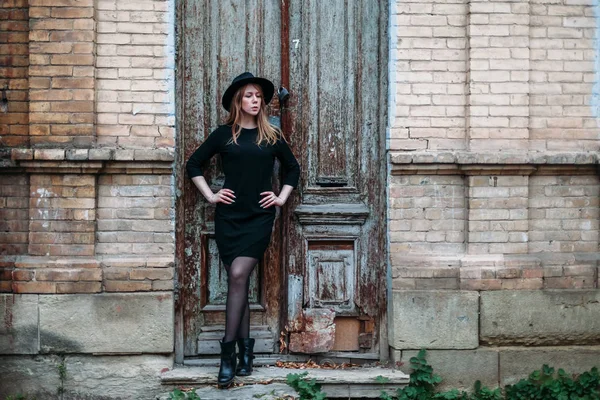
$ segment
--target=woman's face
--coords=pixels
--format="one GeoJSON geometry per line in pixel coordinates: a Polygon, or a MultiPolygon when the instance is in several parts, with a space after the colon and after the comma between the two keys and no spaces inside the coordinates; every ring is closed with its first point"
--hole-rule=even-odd
{"type": "Polygon", "coordinates": [[[244,91],[242,98],[242,103],[241,107],[243,113],[253,116],[258,115],[261,107],[262,98],[262,94],[259,87],[253,84],[249,84],[243,89],[244,91]]]}

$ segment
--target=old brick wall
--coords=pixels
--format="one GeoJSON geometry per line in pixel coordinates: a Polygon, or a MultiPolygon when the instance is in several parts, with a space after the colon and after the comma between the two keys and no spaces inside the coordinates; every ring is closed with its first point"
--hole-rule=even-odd
{"type": "MultiPolygon", "coordinates": [[[[46,391],[55,392],[50,374],[62,360],[73,375],[65,385],[68,392],[81,390],[80,381],[108,375],[106,365],[121,365],[115,376],[128,377],[127,369],[138,369],[138,377],[129,380],[143,398],[152,396],[161,385],[156,377],[160,370],[172,366],[174,338],[174,211],[173,164],[175,151],[174,82],[174,0],[7,0],[0,3],[0,102],[5,94],[7,100],[0,104],[0,323],[0,376],[10,376],[10,384],[0,384],[0,397],[26,392],[44,397],[46,391]],[[24,355],[39,354],[35,362],[24,355]]],[[[91,385],[85,389],[88,396],[123,396],[121,386],[106,386],[108,393],[100,393],[91,385]]]]}
{"type": "Polygon", "coordinates": [[[0,147],[13,146],[27,146],[29,142],[28,127],[29,118],[28,113],[28,79],[29,52],[28,48],[29,38],[29,15],[26,0],[5,0],[0,5],[0,147]]]}
{"type": "Polygon", "coordinates": [[[469,387],[477,378],[490,385],[513,383],[526,368],[514,368],[517,358],[530,372],[546,363],[573,367],[573,373],[590,367],[600,359],[600,329],[596,322],[600,309],[598,233],[600,182],[598,171],[600,128],[598,122],[598,5],[588,0],[528,0],[506,1],[418,0],[392,2],[390,21],[390,83],[388,236],[393,291],[389,334],[393,357],[406,362],[419,348],[431,349],[430,359],[441,374],[448,374],[447,385],[469,387]],[[572,366],[568,353],[580,359],[580,366],[572,366]]]}

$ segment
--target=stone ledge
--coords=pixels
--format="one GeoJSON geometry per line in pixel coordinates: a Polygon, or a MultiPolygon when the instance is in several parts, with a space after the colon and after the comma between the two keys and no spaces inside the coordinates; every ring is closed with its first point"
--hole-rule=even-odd
{"type": "Polygon", "coordinates": [[[174,256],[110,256],[82,257],[34,256],[25,255],[21,256],[0,256],[0,268],[13,268],[28,269],[32,268],[65,269],[86,269],[104,267],[137,267],[160,268],[166,268],[173,267],[175,261],[174,256]]]}
{"type": "Polygon", "coordinates": [[[174,149],[170,148],[158,149],[126,149],[104,148],[95,148],[91,149],[11,149],[11,160],[16,161],[30,161],[34,160],[41,161],[168,161],[172,162],[175,158],[174,149]]]}
{"type": "MultiPolygon", "coordinates": [[[[236,382],[243,383],[245,388],[252,385],[262,385],[266,382],[270,384],[285,383],[287,374],[308,372],[307,379],[315,379],[317,383],[322,384],[322,391],[330,398],[378,398],[383,389],[389,394],[394,394],[394,390],[408,384],[409,376],[402,371],[389,368],[375,367],[365,367],[340,370],[318,369],[307,369],[301,370],[297,369],[273,367],[259,367],[254,370],[252,375],[247,377],[235,377],[236,382]],[[378,380],[378,376],[388,378],[387,382],[382,384],[378,380]]],[[[202,399],[224,399],[224,394],[229,393],[231,389],[226,391],[215,389],[218,367],[180,367],[161,374],[161,381],[164,387],[183,385],[204,388],[212,386],[212,390],[208,392],[202,391],[197,393],[204,393],[202,399]]],[[[232,399],[248,399],[253,398],[244,396],[238,392],[232,399]]]]}
{"type": "Polygon", "coordinates": [[[557,265],[566,266],[583,264],[596,265],[600,259],[600,252],[586,253],[547,253],[513,254],[492,254],[478,255],[460,254],[449,256],[434,256],[427,254],[416,254],[405,255],[391,254],[392,265],[401,265],[406,268],[417,267],[429,267],[433,268],[438,267],[479,267],[486,266],[514,268],[519,267],[532,268],[557,265]]]}
{"type": "Polygon", "coordinates": [[[467,152],[463,151],[449,152],[404,152],[390,151],[390,160],[393,165],[418,164],[453,164],[464,165],[487,164],[508,164],[539,165],[597,165],[600,158],[598,152],[515,152],[511,153],[503,152],[467,152]]]}

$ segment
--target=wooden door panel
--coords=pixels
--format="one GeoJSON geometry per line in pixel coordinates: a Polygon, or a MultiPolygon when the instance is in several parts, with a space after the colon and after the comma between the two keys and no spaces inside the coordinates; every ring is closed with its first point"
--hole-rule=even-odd
{"type": "Polygon", "coordinates": [[[307,170],[309,186],[354,186],[356,179],[356,144],[353,139],[355,130],[356,88],[355,76],[358,65],[356,55],[356,30],[355,11],[356,5],[342,0],[326,1],[310,1],[305,3],[310,17],[303,20],[303,35],[302,44],[306,50],[306,69],[307,85],[302,102],[310,121],[307,125],[309,162],[307,170]]]}
{"type": "MultiPolygon", "coordinates": [[[[178,3],[179,27],[180,105],[178,112],[180,131],[178,144],[180,149],[179,168],[183,171],[185,162],[193,152],[218,125],[222,124],[227,113],[221,106],[221,96],[234,77],[246,70],[279,84],[281,55],[280,32],[280,5],[278,0],[210,0],[187,0],[178,3]]],[[[182,346],[184,355],[189,356],[212,351],[224,326],[226,274],[220,260],[214,239],[214,206],[206,202],[181,170],[176,181],[180,192],[177,200],[179,208],[177,246],[181,289],[177,307],[181,314],[182,346]]],[[[273,337],[278,337],[279,326],[281,238],[278,218],[270,247],[252,275],[251,288],[251,324],[265,336],[267,331],[273,337]]],[[[220,190],[224,181],[218,157],[214,157],[204,174],[213,191],[220,190]]],[[[273,339],[261,341],[261,350],[269,346],[264,343],[271,343],[271,352],[275,348],[273,339]]],[[[274,114],[278,114],[278,103],[273,102],[274,114]]]]}
{"type": "Polygon", "coordinates": [[[360,352],[368,352],[385,357],[386,349],[385,334],[386,284],[384,191],[385,173],[384,145],[387,109],[387,2],[367,0],[334,0],[326,2],[315,0],[299,0],[290,2],[290,85],[293,94],[289,106],[293,141],[303,169],[300,193],[286,210],[288,236],[284,262],[288,276],[288,301],[286,328],[289,334],[291,348],[309,352],[314,349],[321,351],[332,342],[323,332],[309,332],[316,310],[333,310],[339,323],[359,327],[352,343],[360,343],[360,352]],[[294,343],[295,338],[312,343],[294,343]],[[346,318],[356,318],[358,324],[346,318]]]}
{"type": "MultiPolygon", "coordinates": [[[[202,263],[203,271],[200,275],[201,283],[202,287],[206,289],[203,292],[202,311],[225,311],[226,300],[227,296],[227,273],[220,258],[216,242],[213,234],[203,234],[202,244],[203,254],[206,254],[206,260],[202,263]]],[[[252,273],[250,278],[249,301],[254,309],[264,310],[264,306],[259,292],[260,291],[259,272],[262,269],[258,265],[252,273]]]]}

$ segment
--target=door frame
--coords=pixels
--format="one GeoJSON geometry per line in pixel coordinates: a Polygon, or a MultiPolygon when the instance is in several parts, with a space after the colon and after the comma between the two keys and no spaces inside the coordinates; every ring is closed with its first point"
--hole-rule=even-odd
{"type": "MultiPolygon", "coordinates": [[[[175,75],[175,149],[174,174],[175,197],[174,201],[175,213],[175,267],[174,290],[175,317],[174,336],[175,363],[184,363],[185,303],[184,298],[191,295],[192,290],[185,267],[185,212],[184,185],[186,177],[184,169],[185,161],[185,152],[181,145],[185,115],[184,111],[185,91],[185,57],[184,50],[185,36],[184,15],[186,2],[182,1],[175,4],[175,64],[177,73],[175,75]]],[[[390,269],[387,224],[388,158],[386,142],[389,123],[388,119],[389,89],[389,27],[391,2],[384,0],[378,0],[380,4],[379,27],[379,82],[381,89],[379,93],[379,151],[378,174],[381,191],[376,209],[380,211],[379,250],[382,257],[379,265],[378,298],[380,307],[378,316],[379,332],[379,355],[381,361],[387,361],[389,357],[388,326],[388,303],[391,298],[390,269]]],[[[290,86],[290,62],[289,1],[281,1],[281,85],[287,88],[293,96],[290,86]]],[[[293,114],[283,107],[281,114],[281,124],[284,129],[296,126],[293,114]]],[[[281,284],[280,291],[282,298],[287,299],[287,274],[285,269],[281,268],[280,280],[281,284]]],[[[287,249],[285,235],[281,234],[280,262],[284,260],[287,249]]],[[[287,303],[280,306],[280,328],[284,326],[287,309],[287,303]]],[[[276,228],[282,233],[288,223],[283,217],[276,228]]],[[[288,206],[288,210],[280,216],[293,219],[293,210],[288,206]]]]}

